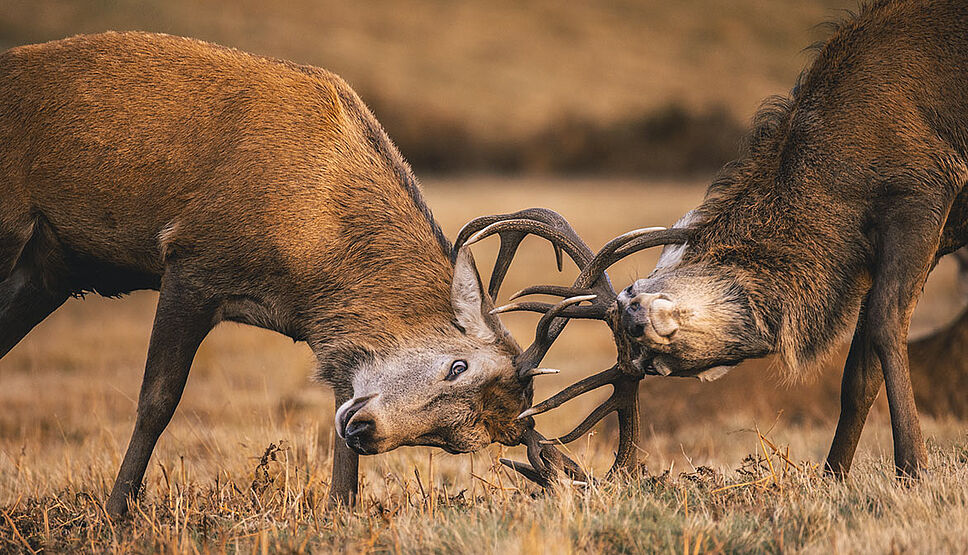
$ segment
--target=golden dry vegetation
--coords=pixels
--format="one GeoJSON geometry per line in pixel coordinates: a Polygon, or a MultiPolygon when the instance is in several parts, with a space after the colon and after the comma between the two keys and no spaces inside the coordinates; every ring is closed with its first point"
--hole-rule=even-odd
{"type": "MultiPolygon", "coordinates": [[[[643,434],[638,448],[648,472],[620,481],[543,496],[495,463],[507,450],[497,445],[474,455],[451,456],[428,448],[408,448],[362,459],[362,502],[353,514],[329,514],[325,508],[333,418],[332,395],[324,386],[309,383],[313,363],[308,348],[262,330],[223,323],[202,345],[180,408],[154,453],[143,494],[129,522],[111,523],[102,510],[131,429],[155,295],[141,292],[124,299],[71,301],[42,324],[0,363],[0,551],[75,550],[133,552],[270,551],[328,550],[414,552],[498,552],[773,551],[838,552],[962,550],[968,535],[968,438],[962,421],[925,419],[931,455],[928,479],[906,486],[894,478],[886,407],[875,406],[851,481],[846,486],[823,477],[818,467],[826,452],[836,417],[838,372],[833,369],[811,383],[780,387],[763,361],[750,363],[715,383],[653,378],[643,382],[643,434]]],[[[702,198],[702,184],[573,180],[521,180],[471,178],[427,183],[428,200],[450,237],[470,217],[542,204],[564,213],[595,249],[614,235],[642,225],[668,224],[702,198]]],[[[535,397],[541,399],[581,376],[611,364],[615,355],[607,330],[599,323],[575,322],[561,338],[546,361],[564,372],[541,380],[535,397]]],[[[502,297],[529,283],[570,280],[576,269],[557,275],[549,245],[529,238],[511,273],[502,297]]],[[[951,317],[960,306],[951,268],[943,264],[931,281],[916,324],[923,331],[951,317]]],[[[608,421],[569,448],[574,456],[600,476],[607,467],[616,436],[608,421]]],[[[546,435],[564,432],[581,419],[601,396],[587,395],[537,420],[546,435]]],[[[644,253],[610,272],[617,287],[651,269],[656,253],[644,253]]],[[[534,317],[508,314],[504,319],[523,343],[529,340],[534,317]]],[[[480,267],[486,268],[494,252],[493,240],[475,247],[480,267]]]]}

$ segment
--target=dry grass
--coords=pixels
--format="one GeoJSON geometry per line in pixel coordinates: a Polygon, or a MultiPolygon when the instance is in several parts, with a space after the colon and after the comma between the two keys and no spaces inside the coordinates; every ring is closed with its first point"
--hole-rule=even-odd
{"type": "MultiPolygon", "coordinates": [[[[152,491],[134,507],[131,522],[113,523],[103,516],[103,491],[71,485],[43,498],[21,499],[3,509],[3,550],[16,552],[40,549],[131,552],[270,551],[358,551],[494,553],[623,552],[897,552],[961,552],[968,538],[968,470],[968,454],[963,439],[931,444],[931,477],[916,484],[898,484],[889,461],[882,457],[861,462],[848,485],[824,477],[813,462],[801,461],[783,445],[749,432],[743,442],[751,454],[735,461],[733,472],[706,466],[664,470],[542,496],[479,456],[477,472],[430,457],[418,463],[384,465],[380,482],[367,484],[360,507],[351,515],[325,512],[325,484],[318,480],[319,463],[296,447],[271,445],[247,465],[232,464],[210,478],[195,477],[187,464],[158,465],[152,491]],[[475,479],[452,475],[456,469],[475,479]]],[[[931,426],[928,431],[935,436],[949,429],[931,426]]]]}
{"type": "MultiPolygon", "coordinates": [[[[968,440],[962,421],[926,419],[931,455],[929,477],[918,484],[899,484],[892,475],[890,430],[884,405],[875,405],[851,481],[846,485],[826,480],[817,470],[833,433],[839,378],[835,370],[789,389],[777,386],[768,361],[748,363],[714,384],[650,378],[642,387],[644,433],[639,446],[646,470],[622,480],[543,496],[495,463],[506,451],[496,446],[475,455],[452,456],[428,449],[403,449],[362,460],[362,502],[353,514],[325,512],[333,416],[332,393],[308,382],[313,364],[309,349],[264,331],[223,324],[202,345],[179,410],[155,451],[142,494],[129,522],[111,523],[102,510],[130,433],[156,295],[142,292],[126,299],[70,301],[0,362],[0,552],[72,551],[163,552],[243,551],[544,552],[889,551],[962,552],[968,540],[968,440]]],[[[506,145],[549,132],[555,149],[595,157],[595,145],[577,144],[585,121],[601,129],[675,106],[697,115],[723,107],[734,120],[745,121],[765,95],[786,91],[807,58],[799,50],[822,34],[812,27],[854,0],[702,2],[459,2],[260,2],[0,0],[0,48],[108,29],[142,29],[187,35],[332,69],[347,78],[377,110],[398,139],[453,141],[476,137],[485,144],[506,145]]],[[[471,217],[543,204],[564,213],[594,247],[633,227],[669,223],[701,200],[701,184],[470,178],[429,183],[427,197],[450,237],[471,217]]],[[[565,372],[538,382],[537,399],[613,361],[612,340],[603,325],[575,322],[546,361],[565,372]]],[[[958,311],[952,269],[943,262],[930,281],[914,327],[921,333],[951,318],[958,311]]],[[[508,279],[504,294],[539,280],[566,282],[574,274],[554,275],[550,248],[530,239],[508,279]]],[[[598,473],[608,466],[615,433],[609,421],[572,446],[574,457],[598,473]]],[[[591,394],[537,420],[548,435],[567,431],[603,396],[591,394]]],[[[645,253],[616,267],[611,274],[617,287],[650,270],[656,253],[645,253]]],[[[505,319],[523,343],[529,339],[535,318],[516,314],[505,319]]],[[[494,253],[494,241],[475,247],[482,268],[494,253]]]]}
{"type": "MultiPolygon", "coordinates": [[[[496,446],[475,455],[452,456],[428,449],[409,448],[363,459],[363,501],[352,515],[325,512],[333,413],[331,393],[307,381],[313,364],[308,349],[265,331],[223,324],[203,343],[184,398],[152,459],[143,494],[130,522],[110,523],[102,509],[131,430],[155,296],[146,293],[119,300],[72,301],[45,322],[0,363],[0,551],[73,550],[141,552],[353,550],[358,551],[442,552],[831,551],[960,551],[968,538],[968,439],[962,422],[926,420],[932,471],[924,482],[902,486],[892,476],[890,431],[884,407],[875,407],[851,482],[846,486],[824,479],[815,467],[825,454],[836,413],[837,372],[829,372],[815,382],[782,389],[766,374],[766,363],[753,363],[712,384],[656,379],[644,383],[642,458],[649,471],[620,482],[542,496],[494,463],[506,450],[496,446]],[[763,442],[752,429],[770,430],[763,442]]],[[[427,198],[450,236],[470,217],[542,204],[563,212],[595,248],[621,231],[649,224],[667,224],[701,199],[702,185],[673,183],[507,180],[481,178],[428,184],[427,198]]],[[[543,398],[566,383],[611,363],[615,353],[604,326],[587,323],[570,327],[547,361],[564,369],[563,375],[540,381],[536,397],[543,398]]],[[[550,247],[530,238],[509,277],[504,295],[528,283],[547,280],[567,281],[574,273],[554,274],[550,247]]],[[[942,265],[932,279],[917,319],[922,331],[954,314],[952,269],[942,265]]],[[[604,423],[586,439],[572,445],[573,454],[595,472],[606,470],[614,443],[612,423],[604,423]]],[[[596,397],[592,394],[539,419],[539,428],[548,433],[564,432],[589,410],[596,397]]],[[[617,287],[651,268],[656,253],[646,253],[616,268],[612,275],[617,287]]],[[[527,341],[535,319],[514,314],[506,319],[521,341],[527,341]]],[[[475,248],[482,268],[494,251],[489,241],[475,248]]]]}

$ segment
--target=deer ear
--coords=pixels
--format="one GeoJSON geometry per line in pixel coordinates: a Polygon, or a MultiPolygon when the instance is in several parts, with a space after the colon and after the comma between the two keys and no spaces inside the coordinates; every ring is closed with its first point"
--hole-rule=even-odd
{"type": "Polygon", "coordinates": [[[468,248],[461,248],[458,254],[454,269],[454,277],[452,285],[452,305],[455,315],[456,323],[465,330],[467,334],[486,341],[493,341],[496,337],[488,318],[491,307],[491,303],[484,290],[473,258],[468,248]]]}

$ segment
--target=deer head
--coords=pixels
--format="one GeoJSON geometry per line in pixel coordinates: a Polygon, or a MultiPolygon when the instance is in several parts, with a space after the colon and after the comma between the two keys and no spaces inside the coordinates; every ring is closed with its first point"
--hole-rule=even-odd
{"type": "Polygon", "coordinates": [[[492,442],[517,444],[527,424],[514,418],[532,402],[531,380],[520,377],[513,362],[521,350],[499,319],[493,315],[490,297],[485,293],[469,249],[461,249],[456,255],[451,292],[450,318],[424,330],[412,330],[401,342],[381,354],[369,353],[359,357],[352,379],[353,397],[336,410],[336,430],[349,446],[360,454],[374,454],[405,445],[437,446],[454,453],[475,451],[492,442]]]}
{"type": "Polygon", "coordinates": [[[744,284],[751,282],[723,268],[716,268],[700,263],[661,268],[648,278],[638,280],[619,293],[616,300],[617,329],[628,336],[635,345],[634,362],[644,373],[667,376],[696,377],[702,380],[717,379],[742,360],[767,355],[772,344],[768,334],[758,322],[744,284]]]}
{"type": "Polygon", "coordinates": [[[542,318],[535,342],[523,352],[499,319],[493,303],[518,245],[529,232],[550,239],[554,243],[560,266],[562,248],[579,264],[593,255],[561,217],[550,210],[532,209],[508,215],[478,219],[466,225],[457,238],[452,255],[454,264],[449,318],[425,330],[413,330],[398,343],[380,354],[364,350],[352,355],[352,398],[337,409],[336,429],[348,446],[362,454],[373,454],[404,445],[438,446],[452,453],[475,451],[494,441],[513,446],[523,442],[529,446],[529,455],[538,467],[549,459],[575,477],[582,476],[576,465],[557,451],[539,444],[544,438],[533,430],[533,419],[518,416],[532,404],[532,377],[558,371],[538,368],[538,364],[560,331],[554,312],[542,318]],[[491,232],[477,233],[498,218],[515,220],[515,230],[501,228],[502,244],[486,293],[468,246],[491,232]]]}

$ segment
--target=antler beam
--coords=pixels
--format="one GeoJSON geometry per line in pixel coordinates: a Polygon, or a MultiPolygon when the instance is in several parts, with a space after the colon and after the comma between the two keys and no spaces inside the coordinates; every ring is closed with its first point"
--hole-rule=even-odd
{"type": "Polygon", "coordinates": [[[612,412],[617,412],[619,424],[619,446],[610,473],[632,469],[636,462],[635,442],[639,431],[638,385],[644,374],[633,362],[631,348],[617,331],[618,320],[613,309],[616,295],[605,272],[614,263],[636,252],[656,246],[687,243],[690,239],[690,229],[645,228],[631,231],[610,241],[595,255],[560,215],[546,209],[530,209],[511,215],[480,218],[463,229],[457,241],[468,245],[494,234],[500,234],[502,242],[499,259],[495,266],[496,282],[492,274],[492,291],[495,296],[512,257],[521,240],[529,233],[547,238],[555,245],[559,268],[562,248],[582,269],[572,286],[544,285],[530,286],[514,294],[512,299],[538,294],[565,298],[557,304],[529,301],[520,301],[496,308],[493,313],[528,311],[544,313],[537,325],[534,343],[516,359],[519,375],[530,377],[570,318],[603,319],[612,329],[618,351],[618,361],[613,367],[584,379],[522,413],[518,418],[527,418],[548,411],[582,394],[605,385],[613,385],[612,395],[594,410],[573,431],[553,440],[535,440],[534,434],[526,440],[530,465],[502,459],[502,463],[543,486],[551,484],[557,468],[563,468],[573,481],[576,466],[569,467],[560,452],[549,447],[575,441],[612,412]]]}

